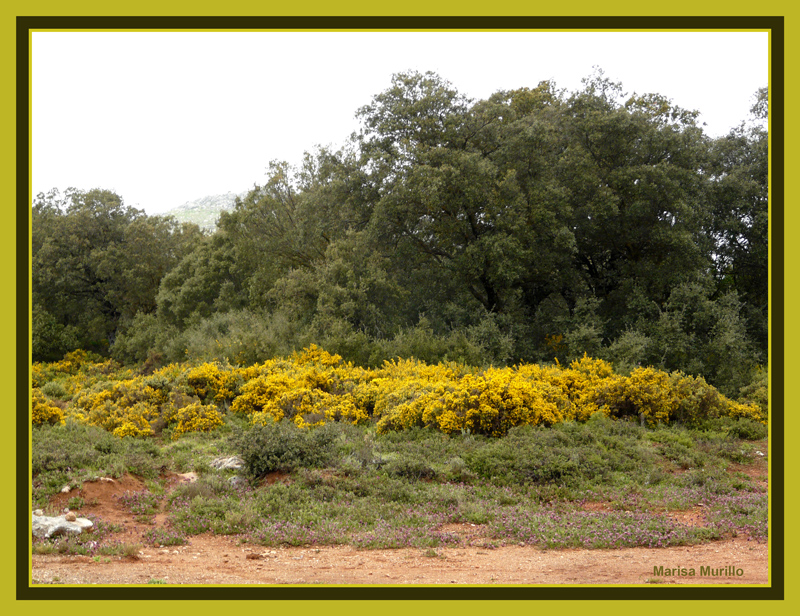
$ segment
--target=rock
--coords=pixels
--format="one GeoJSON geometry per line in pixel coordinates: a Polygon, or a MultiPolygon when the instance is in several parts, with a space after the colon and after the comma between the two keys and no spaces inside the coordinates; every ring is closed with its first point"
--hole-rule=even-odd
{"type": "Polygon", "coordinates": [[[239,476],[234,476],[229,479],[229,483],[234,487],[242,484],[245,483],[245,479],[239,476]]]}
{"type": "Polygon", "coordinates": [[[33,515],[39,516],[43,516],[44,514],[43,510],[41,509],[36,509],[35,511],[34,509],[33,515]]]}
{"type": "Polygon", "coordinates": [[[69,522],[75,522],[77,519],[76,513],[70,512],[64,516],[66,521],[69,522]]]}
{"type": "Polygon", "coordinates": [[[102,482],[106,482],[115,483],[115,480],[111,478],[103,477],[101,477],[100,480],[102,482]]]}
{"type": "Polygon", "coordinates": [[[79,534],[85,530],[93,526],[93,522],[85,518],[77,518],[76,516],[74,521],[68,521],[65,516],[52,517],[38,515],[34,512],[32,518],[33,521],[32,528],[33,535],[40,538],[49,538],[56,535],[69,533],[74,534],[79,534]]]}
{"type": "Polygon", "coordinates": [[[237,469],[241,468],[243,464],[243,460],[237,456],[232,456],[228,457],[223,457],[217,458],[209,464],[214,468],[220,470],[233,469],[237,469]]]}
{"type": "Polygon", "coordinates": [[[61,493],[68,493],[72,490],[71,489],[69,485],[65,485],[61,490],[61,493]]]}

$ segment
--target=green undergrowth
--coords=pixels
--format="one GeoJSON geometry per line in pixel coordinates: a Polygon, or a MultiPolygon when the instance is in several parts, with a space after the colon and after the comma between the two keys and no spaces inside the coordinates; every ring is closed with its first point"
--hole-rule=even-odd
{"type": "MultiPolygon", "coordinates": [[[[150,545],[182,545],[201,532],[234,536],[238,541],[268,546],[349,544],[363,549],[477,544],[488,547],[518,542],[547,548],[570,547],[603,548],[641,545],[654,547],[698,543],[740,534],[759,541],[767,538],[767,498],[765,486],[737,470],[766,464],[765,427],[746,419],[721,419],[690,429],[676,425],[647,428],[634,421],[614,420],[599,414],[582,423],[568,422],[550,427],[518,427],[501,438],[467,434],[449,435],[421,428],[381,435],[373,429],[334,422],[308,431],[285,422],[254,426],[229,420],[219,431],[184,435],[180,440],[116,438],[100,429],[74,423],[34,429],[32,465],[34,505],[43,506],[60,488],[94,478],[130,473],[146,479],[147,490],[121,499],[133,515],[148,517],[160,510],[168,514],[165,528],[149,528],[140,542],[150,545]],[[198,481],[166,492],[158,475],[191,470],[199,475],[198,481]],[[239,472],[214,470],[213,458],[238,454],[245,462],[239,472]],[[705,513],[703,525],[686,526],[670,513],[696,509],[705,513]]],[[[93,553],[91,548],[61,541],[57,550],[93,553]]]]}

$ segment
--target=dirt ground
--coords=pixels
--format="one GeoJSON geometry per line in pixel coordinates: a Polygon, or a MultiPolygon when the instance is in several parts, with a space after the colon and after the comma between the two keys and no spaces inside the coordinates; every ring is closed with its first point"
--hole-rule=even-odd
{"type": "MultiPolygon", "coordinates": [[[[32,555],[32,584],[107,585],[146,584],[156,579],[168,584],[234,585],[263,584],[365,584],[369,585],[486,584],[768,584],[768,545],[741,537],[702,545],[661,548],[629,548],[609,550],[547,550],[521,545],[495,547],[481,545],[482,527],[469,524],[451,524],[441,529],[461,535],[465,546],[431,549],[358,550],[347,546],[265,548],[241,543],[234,537],[204,535],[191,537],[189,545],[165,547],[143,546],[136,558],[47,555],[32,555]],[[695,569],[695,576],[656,575],[655,567],[695,569]],[[701,576],[701,566],[719,570],[720,575],[701,576]]],[[[93,514],[106,521],[123,526],[123,530],[113,535],[113,541],[142,544],[141,533],[152,526],[138,523],[119,504],[117,496],[145,488],[135,477],[127,476],[116,480],[86,483],[78,490],[58,495],[51,505],[62,509],[70,498],[81,495],[86,504],[77,515],[93,514]]],[[[703,523],[700,510],[673,514],[682,524],[693,525],[703,523]]],[[[163,526],[166,516],[159,513],[154,524],[163,526]]],[[[175,481],[192,481],[191,475],[174,477],[175,481]]],[[[766,476],[759,473],[752,478],[766,483],[766,476]]]]}

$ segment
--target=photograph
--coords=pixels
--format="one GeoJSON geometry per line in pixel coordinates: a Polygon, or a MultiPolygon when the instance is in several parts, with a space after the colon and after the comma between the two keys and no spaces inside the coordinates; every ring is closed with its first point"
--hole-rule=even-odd
{"type": "Polygon", "coordinates": [[[340,589],[420,592],[455,587],[488,593],[514,589],[733,590],[770,591],[775,581],[775,504],[773,427],[782,426],[782,355],[776,355],[776,303],[784,264],[773,243],[783,227],[782,166],[776,166],[775,135],[783,132],[782,49],[774,47],[776,20],[691,21],[665,23],[500,21],[308,22],[133,21],[124,29],[112,20],[54,25],[31,19],[28,44],[29,193],[20,224],[29,224],[29,345],[28,420],[18,429],[28,435],[27,576],[30,591],[62,587],[278,587],[306,595],[340,589]]]}

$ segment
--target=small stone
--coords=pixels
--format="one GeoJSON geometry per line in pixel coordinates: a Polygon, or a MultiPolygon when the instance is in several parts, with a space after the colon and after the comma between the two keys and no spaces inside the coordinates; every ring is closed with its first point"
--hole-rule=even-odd
{"type": "Polygon", "coordinates": [[[44,514],[43,510],[41,509],[37,509],[33,511],[33,514],[39,516],[43,516],[44,514]]]}
{"type": "Polygon", "coordinates": [[[65,520],[69,522],[75,522],[77,518],[77,517],[74,512],[70,512],[65,515],[65,520]]]}
{"type": "Polygon", "coordinates": [[[61,493],[68,493],[72,490],[71,489],[69,485],[65,485],[61,490],[61,493]]]}

